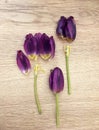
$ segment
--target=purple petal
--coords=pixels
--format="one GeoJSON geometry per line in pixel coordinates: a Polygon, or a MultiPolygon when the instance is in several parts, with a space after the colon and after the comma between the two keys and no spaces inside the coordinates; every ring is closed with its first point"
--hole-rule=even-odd
{"type": "Polygon", "coordinates": [[[52,57],[53,58],[55,54],[55,42],[52,36],[51,37],[47,36],[44,32],[44,34],[42,34],[40,41],[40,55],[42,59],[47,60],[52,57]]]}
{"type": "Polygon", "coordinates": [[[57,35],[64,37],[66,37],[65,32],[66,22],[66,18],[67,17],[61,16],[59,21],[58,22],[56,31],[57,35]]]}
{"type": "Polygon", "coordinates": [[[34,37],[39,41],[40,41],[42,34],[40,33],[35,33],[34,37]]]}
{"type": "Polygon", "coordinates": [[[38,43],[37,46],[38,54],[40,54],[40,43],[42,34],[40,33],[35,33],[34,37],[35,37],[38,43]]]}
{"type": "Polygon", "coordinates": [[[34,36],[30,33],[28,34],[27,34],[25,38],[27,39],[25,40],[28,40],[32,38],[34,36]]]}
{"type": "Polygon", "coordinates": [[[42,55],[44,53],[46,54],[49,53],[47,54],[51,53],[50,38],[44,33],[41,38],[41,51],[42,55]]]}
{"type": "Polygon", "coordinates": [[[53,38],[53,36],[51,36],[50,39],[51,51],[51,57],[53,58],[55,55],[55,42],[53,38]]]}
{"type": "Polygon", "coordinates": [[[21,50],[18,50],[17,53],[17,57],[16,58],[17,64],[22,73],[26,74],[27,73],[29,72],[31,68],[30,61],[29,60],[21,50]]]}
{"type": "Polygon", "coordinates": [[[76,25],[73,17],[71,15],[67,20],[67,28],[66,26],[65,31],[67,39],[69,39],[73,41],[74,39],[75,41],[76,35],[76,25]]]}
{"type": "Polygon", "coordinates": [[[68,42],[75,40],[76,36],[76,25],[74,19],[74,18],[75,17],[71,16],[67,18],[63,16],[61,16],[60,20],[58,22],[56,31],[57,35],[62,36],[62,38],[66,38],[68,42]]]}
{"type": "Polygon", "coordinates": [[[51,57],[51,50],[50,39],[45,33],[43,34],[42,34],[40,42],[40,55],[42,59],[47,60],[51,57]]]}
{"type": "Polygon", "coordinates": [[[38,55],[39,51],[38,50],[38,42],[36,38],[31,34],[27,34],[29,35],[26,35],[26,38],[24,44],[24,48],[27,55],[34,55],[32,54],[38,55]]]}
{"type": "Polygon", "coordinates": [[[57,93],[61,92],[64,88],[64,77],[61,69],[57,67],[56,68],[55,67],[53,71],[52,69],[49,79],[49,85],[52,92],[57,93]]]}

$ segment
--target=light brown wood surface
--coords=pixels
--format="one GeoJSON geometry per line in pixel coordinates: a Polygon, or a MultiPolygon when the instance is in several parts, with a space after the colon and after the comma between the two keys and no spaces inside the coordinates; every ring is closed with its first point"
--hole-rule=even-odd
{"type": "MultiPolygon", "coordinates": [[[[0,0],[0,130],[57,130],[55,129],[64,130],[99,130],[99,0],[0,0]],[[25,35],[30,32],[34,34],[34,33],[39,32],[44,32],[49,35],[53,35],[55,39],[56,43],[56,54],[54,59],[46,62],[39,59],[38,62],[44,69],[46,73],[40,73],[38,79],[38,91],[41,104],[43,112],[42,115],[38,115],[34,97],[33,82],[33,70],[28,76],[24,76],[17,67],[16,62],[16,51],[23,48],[23,44],[25,35]],[[72,94],[69,96],[67,93],[67,86],[65,66],[65,59],[63,49],[63,45],[68,43],[57,38],[55,33],[56,25],[58,18],[63,15],[67,17],[73,15],[75,18],[77,26],[77,37],[75,41],[71,44],[70,67],[72,94]],[[59,101],[60,107],[60,127],[56,129],[55,118],[55,98],[49,88],[48,81],[50,70],[54,68],[55,66],[59,66],[63,70],[65,79],[65,87],[64,91],[60,93],[59,101]]],[[[33,68],[34,64],[33,60],[31,63],[33,68]]]]}

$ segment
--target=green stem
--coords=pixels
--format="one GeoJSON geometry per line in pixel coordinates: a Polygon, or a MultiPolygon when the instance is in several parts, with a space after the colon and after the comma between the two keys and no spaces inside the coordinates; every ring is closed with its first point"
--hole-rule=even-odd
{"type": "Polygon", "coordinates": [[[58,100],[59,96],[57,92],[55,95],[56,101],[56,126],[58,127],[60,123],[59,118],[59,98],[58,100]]]}
{"type": "Polygon", "coordinates": [[[65,57],[66,61],[66,67],[67,75],[67,79],[68,91],[69,96],[71,93],[71,87],[70,78],[69,65],[69,55],[65,54],[66,59],[65,57]]]}
{"type": "Polygon", "coordinates": [[[36,104],[38,109],[38,113],[41,114],[42,112],[39,100],[37,89],[37,74],[34,74],[34,91],[36,104]]]}

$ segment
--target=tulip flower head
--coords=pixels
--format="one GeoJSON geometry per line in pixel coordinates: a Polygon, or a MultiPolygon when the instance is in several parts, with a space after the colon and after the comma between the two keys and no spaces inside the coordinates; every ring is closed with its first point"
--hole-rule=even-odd
{"type": "Polygon", "coordinates": [[[55,69],[51,71],[49,78],[49,86],[51,90],[55,95],[56,101],[56,125],[59,126],[59,106],[58,99],[59,101],[58,97],[59,99],[59,94],[64,88],[64,78],[62,70],[60,68],[56,67],[57,68],[53,68],[55,69]]]}
{"type": "Polygon", "coordinates": [[[24,53],[20,50],[19,51],[18,49],[16,58],[17,64],[22,73],[26,74],[30,72],[31,66],[29,59],[28,59],[24,53]]]}
{"type": "Polygon", "coordinates": [[[76,26],[75,21],[73,16],[71,16],[67,18],[63,16],[61,16],[59,21],[58,22],[56,31],[57,35],[65,39],[69,42],[73,42],[71,41],[75,40],[76,36],[76,26]]]}
{"type": "Polygon", "coordinates": [[[50,88],[53,93],[58,93],[62,91],[64,87],[64,79],[62,71],[60,68],[56,67],[56,69],[55,67],[53,71],[52,69],[50,75],[49,80],[49,84],[50,88]]]}

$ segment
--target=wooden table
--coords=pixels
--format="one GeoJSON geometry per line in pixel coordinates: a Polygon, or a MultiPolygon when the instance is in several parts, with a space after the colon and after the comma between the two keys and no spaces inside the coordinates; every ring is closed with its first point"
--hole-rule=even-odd
{"type": "MultiPolygon", "coordinates": [[[[63,130],[99,130],[99,0],[41,0],[0,0],[0,130],[54,130],[58,129],[63,130]],[[34,97],[33,80],[33,70],[28,76],[24,76],[17,67],[16,62],[16,52],[20,49],[24,50],[23,45],[24,39],[26,34],[31,33],[35,33],[38,32],[44,32],[49,35],[53,35],[55,39],[56,43],[56,54],[53,60],[48,61],[44,61],[40,59],[38,61],[44,69],[46,73],[40,73],[38,79],[38,91],[43,111],[42,115],[38,115],[34,97]],[[77,37],[75,41],[71,44],[70,67],[71,78],[72,94],[69,96],[67,93],[67,86],[65,66],[65,59],[63,49],[63,43],[68,44],[57,38],[56,33],[55,35],[56,24],[60,16],[63,15],[67,17],[73,15],[75,18],[77,26],[77,37]],[[60,93],[59,101],[60,107],[60,127],[56,129],[55,120],[55,97],[49,89],[48,81],[50,70],[56,66],[59,66],[63,70],[65,79],[65,87],[64,91],[60,93]]],[[[35,63],[31,60],[32,68],[33,68],[35,63]]]]}

